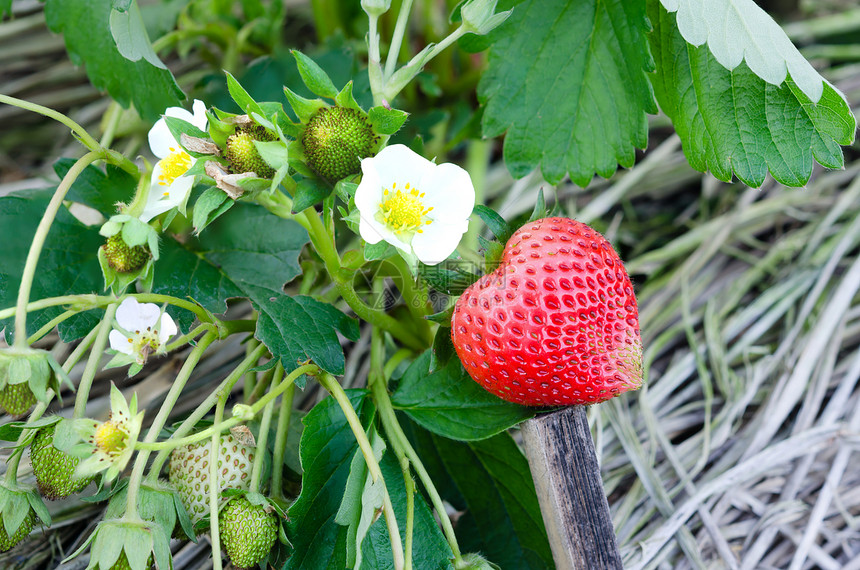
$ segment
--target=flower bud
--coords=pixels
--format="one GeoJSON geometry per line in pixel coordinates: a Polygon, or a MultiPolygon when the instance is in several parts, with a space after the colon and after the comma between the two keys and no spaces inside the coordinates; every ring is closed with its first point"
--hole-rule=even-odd
{"type": "Polygon", "coordinates": [[[510,10],[496,14],[495,12],[497,0],[470,0],[461,7],[461,16],[463,24],[467,31],[473,33],[480,35],[485,35],[497,27],[507,19],[511,12],[510,10]]]}
{"type": "Polygon", "coordinates": [[[361,0],[361,7],[368,15],[377,17],[383,14],[389,10],[391,5],[391,0],[361,0]]]}

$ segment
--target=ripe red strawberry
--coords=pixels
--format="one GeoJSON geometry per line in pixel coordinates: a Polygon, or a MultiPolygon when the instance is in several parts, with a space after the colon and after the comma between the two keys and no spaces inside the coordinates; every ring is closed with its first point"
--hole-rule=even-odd
{"type": "Polygon", "coordinates": [[[476,381],[489,391],[508,401],[531,406],[590,404],[604,401],[626,391],[639,388],[642,381],[642,351],[636,302],[630,280],[618,256],[604,237],[584,224],[570,219],[554,217],[530,222],[515,232],[508,241],[499,267],[469,287],[456,303],[452,319],[453,344],[465,368],[476,381]]]}

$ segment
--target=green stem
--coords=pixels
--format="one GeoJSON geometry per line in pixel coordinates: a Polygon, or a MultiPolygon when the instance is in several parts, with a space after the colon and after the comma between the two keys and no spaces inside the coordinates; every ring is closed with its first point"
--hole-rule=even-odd
{"type": "Polygon", "coordinates": [[[378,26],[379,14],[368,14],[369,21],[368,42],[368,74],[375,105],[381,105],[384,88],[384,79],[381,65],[381,61],[379,45],[380,41],[378,30],[378,26]]]}
{"type": "MultiPolygon", "coordinates": [[[[93,294],[84,294],[82,295],[68,295],[41,299],[27,303],[25,308],[26,312],[32,312],[59,305],[71,305],[80,312],[103,305],[106,305],[115,300],[113,296],[105,296],[101,297],[93,294]]],[[[0,310],[0,321],[17,315],[18,310],[16,306],[0,310]]]]}
{"type": "MultiPolygon", "coordinates": [[[[414,525],[414,498],[415,486],[410,472],[409,461],[401,446],[393,445],[393,449],[398,460],[403,475],[407,498],[406,532],[404,552],[405,556],[405,570],[411,570],[412,564],[413,531],[414,525]]],[[[384,337],[379,329],[373,328],[371,334],[370,368],[368,376],[368,384],[372,389],[378,385],[385,389],[384,362],[384,337]]],[[[374,283],[375,288],[382,284],[380,280],[374,283]]]]}
{"type": "Polygon", "coordinates": [[[327,232],[323,223],[316,211],[310,208],[299,215],[305,219],[312,244],[324,262],[327,270],[343,299],[360,318],[374,325],[385,329],[404,343],[416,349],[426,348],[426,344],[397,320],[383,312],[372,308],[365,304],[358,296],[353,288],[352,281],[354,273],[342,271],[341,262],[332,238],[327,232]]]}
{"type": "Polygon", "coordinates": [[[78,310],[67,310],[51,320],[42,327],[27,339],[27,342],[30,346],[49,333],[59,324],[80,313],[78,310]]]}
{"type": "Polygon", "coordinates": [[[406,30],[412,6],[413,0],[403,0],[398,17],[389,50],[387,56],[384,75],[384,81],[387,83],[395,71],[399,54],[406,30]]]}
{"type": "Polygon", "coordinates": [[[272,476],[270,492],[275,499],[284,499],[282,478],[283,476],[283,463],[287,445],[295,391],[295,386],[292,382],[282,396],[280,404],[273,455],[272,466],[272,476]]]}
{"type": "MultiPolygon", "coordinates": [[[[27,308],[29,297],[39,258],[49,231],[63,201],[72,184],[88,165],[102,157],[104,153],[98,152],[89,152],[77,161],[69,170],[57,188],[38,226],[30,247],[22,275],[18,293],[15,318],[15,332],[14,347],[20,349],[27,348],[27,335],[26,330],[27,308]]],[[[0,102],[5,96],[0,95],[0,102]]]]}
{"type": "Polygon", "coordinates": [[[0,103],[5,103],[14,106],[39,114],[55,120],[70,128],[87,148],[92,151],[100,151],[101,147],[97,141],[80,125],[65,115],[47,107],[9,96],[0,94],[0,103]]]}
{"type": "MultiPolygon", "coordinates": [[[[218,506],[220,491],[219,486],[214,483],[218,481],[218,470],[220,447],[220,431],[212,434],[210,453],[209,481],[214,482],[209,487],[210,527],[211,546],[212,550],[213,570],[221,570],[222,566],[220,547],[220,542],[218,512],[218,506]]],[[[216,425],[222,423],[224,408],[230,392],[223,392],[217,401],[214,419],[216,425]]]]}
{"type": "Polygon", "coordinates": [[[412,315],[427,346],[431,345],[433,340],[429,321],[423,318],[431,312],[428,310],[429,298],[426,285],[419,285],[405,261],[399,254],[385,260],[394,265],[399,273],[400,281],[400,290],[409,311],[412,315]]]}
{"type": "Polygon", "coordinates": [[[197,316],[201,323],[208,323],[219,324],[217,320],[209,313],[198,304],[182,299],[163,294],[143,293],[132,295],[140,302],[149,302],[158,304],[167,303],[172,305],[189,311],[193,313],[197,316]]]}
{"type": "Polygon", "coordinates": [[[405,454],[422,483],[439,517],[445,535],[454,555],[455,567],[463,560],[456,537],[450,519],[447,515],[442,499],[434,485],[430,476],[402,429],[397,418],[386,387],[382,381],[369,382],[378,412],[390,444],[395,450],[400,449],[405,454]]]}
{"type": "MultiPolygon", "coordinates": [[[[397,96],[404,87],[409,84],[425,65],[462,36],[468,31],[462,25],[458,28],[439,43],[433,46],[424,58],[422,65],[411,70],[410,74],[397,77],[397,82],[391,82],[392,76],[386,76],[384,95],[385,100],[391,101],[397,96]]],[[[407,67],[412,63],[414,62],[410,62],[407,67]]]]}
{"type": "Polygon", "coordinates": [[[108,116],[106,128],[100,141],[99,140],[99,145],[104,148],[110,147],[113,141],[117,129],[123,114],[123,110],[117,102],[113,100],[110,104],[106,114],[108,116]]]}
{"type": "MultiPolygon", "coordinates": [[[[475,204],[484,204],[484,199],[488,166],[493,145],[490,140],[473,140],[467,144],[466,169],[472,181],[475,192],[475,204]]],[[[479,246],[478,239],[481,225],[472,223],[469,228],[461,243],[468,249],[477,250],[479,246]]]]}
{"type": "MultiPolygon", "coordinates": [[[[244,375],[243,392],[244,400],[247,402],[254,390],[257,380],[257,372],[248,372],[244,375]]],[[[257,340],[252,338],[247,341],[245,346],[246,356],[251,355],[260,344],[257,340]]]]}
{"type": "MultiPolygon", "coordinates": [[[[169,451],[175,448],[192,444],[205,439],[214,434],[219,434],[243,422],[243,418],[234,416],[197,433],[183,437],[176,437],[178,429],[169,440],[158,442],[140,442],[135,445],[136,449],[146,450],[169,451]]],[[[312,364],[300,367],[289,374],[277,387],[270,391],[257,402],[250,407],[253,414],[257,413],[281,394],[302,374],[312,374],[319,370],[317,366],[312,364]]],[[[230,393],[226,387],[217,391],[218,394],[225,392],[230,393]]]]}
{"type": "MultiPolygon", "coordinates": [[[[249,488],[250,492],[259,492],[260,478],[262,472],[263,460],[266,454],[266,449],[270,426],[274,409],[274,398],[263,408],[263,413],[259,430],[259,436],[257,440],[257,452],[252,469],[251,479],[249,488]]],[[[283,368],[280,367],[281,374],[280,377],[276,374],[273,379],[273,387],[278,384],[283,376],[283,368]]]]}
{"type": "Polygon", "coordinates": [[[394,514],[389,494],[379,465],[376,459],[372,446],[362,425],[344,390],[332,375],[322,371],[318,378],[319,383],[328,391],[340,406],[355,437],[366,463],[373,482],[380,482],[384,488],[383,509],[390,537],[395,568],[399,570],[404,568],[404,557],[402,544],[396,518],[394,514]]]}
{"type": "Polygon", "coordinates": [[[79,419],[84,417],[89,394],[93,380],[98,369],[108,341],[108,336],[111,330],[118,303],[113,303],[107,306],[104,316],[99,326],[92,349],[80,382],[77,391],[74,410],[72,418],[79,419]]]}
{"type": "MultiPolygon", "coordinates": [[[[167,420],[193,370],[208,347],[216,338],[215,334],[211,332],[205,335],[191,352],[180,370],[148,432],[143,443],[151,443],[156,440],[167,420]]],[[[129,520],[136,520],[140,519],[137,509],[137,497],[146,464],[150,451],[142,448],[137,455],[129,482],[127,499],[126,516],[129,520]]]]}
{"type": "MultiPolygon", "coordinates": [[[[249,368],[253,366],[266,350],[265,346],[261,345],[254,353],[246,357],[221,383],[180,425],[174,432],[170,440],[166,442],[145,444],[138,442],[135,447],[141,449],[146,448],[159,451],[149,471],[148,481],[152,483],[156,482],[161,471],[161,468],[173,449],[185,444],[182,439],[209,411],[216,403],[221,393],[231,393],[232,389],[235,384],[249,368]]],[[[212,434],[207,434],[202,439],[212,434]]]]}
{"type": "Polygon", "coordinates": [[[4,103],[24,109],[53,119],[70,128],[86,148],[99,154],[99,159],[103,159],[118,166],[138,179],[140,172],[136,165],[121,154],[115,151],[103,148],[83,127],[65,115],[47,107],[13,97],[0,94],[0,103],[4,103]]]}

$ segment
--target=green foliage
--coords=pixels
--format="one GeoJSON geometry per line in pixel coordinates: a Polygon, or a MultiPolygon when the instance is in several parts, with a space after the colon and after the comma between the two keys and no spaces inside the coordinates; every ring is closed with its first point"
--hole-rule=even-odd
{"type": "Polygon", "coordinates": [[[647,141],[646,113],[657,112],[647,75],[654,67],[646,36],[648,26],[643,3],[620,0],[571,2],[564,0],[527,0],[516,7],[511,17],[494,32],[495,42],[490,50],[489,67],[480,80],[478,95],[485,107],[483,118],[484,137],[494,137],[506,132],[504,151],[505,164],[515,177],[522,177],[539,166],[546,181],[557,184],[567,172],[575,183],[584,186],[597,174],[607,177],[614,173],[618,164],[629,168],[635,161],[635,148],[645,148],[647,141]]]}
{"type": "Polygon", "coordinates": [[[457,523],[456,529],[461,552],[481,552],[488,560],[502,568],[533,569],[533,570],[554,568],[551,551],[541,516],[534,485],[527,461],[509,434],[503,433],[482,441],[458,442],[430,433],[411,423],[411,436],[418,452],[443,498],[463,513],[457,523]]]}
{"type": "Polygon", "coordinates": [[[71,59],[77,65],[85,65],[87,75],[94,86],[108,92],[118,102],[125,107],[133,104],[142,117],[148,120],[156,120],[167,107],[180,105],[184,95],[169,70],[156,68],[147,60],[130,61],[121,54],[112,36],[110,22],[111,0],[94,0],[87,2],[68,2],[61,0],[47,0],[45,4],[45,15],[48,26],[56,33],[62,33],[71,59]]]}
{"type": "MultiPolygon", "coordinates": [[[[128,173],[115,166],[108,164],[104,171],[96,166],[87,166],[78,178],[74,181],[67,194],[67,200],[80,203],[96,209],[106,217],[109,218],[117,213],[116,204],[121,203],[127,203],[133,198],[136,185],[136,180],[128,173]]],[[[61,158],[54,163],[53,168],[58,177],[63,178],[76,161],[70,158],[61,158]]]]}
{"type": "Polygon", "coordinates": [[[732,72],[721,66],[707,48],[690,46],[681,36],[672,14],[667,13],[656,0],[650,0],[649,15],[654,27],[651,37],[652,49],[658,62],[656,74],[652,77],[655,93],[662,109],[672,120],[684,146],[685,155],[692,166],[701,171],[708,170],[720,180],[730,181],[733,173],[746,184],[754,187],[762,185],[768,170],[777,181],[790,186],[803,186],[808,180],[815,160],[831,169],[844,166],[841,145],[851,144],[854,140],[855,120],[843,97],[827,83],[819,103],[813,104],[789,76],[781,86],[775,86],[758,77],[742,62],[732,72]]]}
{"type": "MultiPolygon", "coordinates": [[[[304,418],[304,429],[300,446],[300,451],[303,473],[301,493],[289,510],[288,533],[295,550],[283,570],[306,568],[346,568],[346,553],[347,527],[335,523],[335,517],[339,509],[350,470],[350,466],[358,446],[342,411],[333,398],[327,398],[315,406],[304,418]]],[[[363,425],[367,426],[374,419],[375,409],[365,390],[349,390],[347,394],[363,425]]]]}
{"type": "Polygon", "coordinates": [[[395,408],[403,411],[413,420],[429,431],[454,439],[468,441],[478,440],[490,437],[532,416],[535,410],[505,401],[489,393],[469,377],[456,357],[452,355],[447,365],[430,373],[430,351],[426,351],[408,368],[391,398],[395,408]]]}
{"type": "MultiPolygon", "coordinates": [[[[73,217],[65,208],[61,208],[49,233],[38,264],[31,292],[31,299],[41,299],[63,295],[99,293],[104,286],[97,259],[98,248],[105,242],[96,229],[86,226],[73,217]]],[[[0,266],[0,308],[15,307],[20,282],[31,241],[44,211],[53,193],[51,189],[21,193],[0,198],[0,226],[3,230],[3,262],[0,266]]],[[[61,323],[59,330],[62,340],[70,342],[86,333],[91,322],[89,315],[77,315],[61,323]]],[[[27,323],[28,335],[34,333],[49,321],[63,312],[64,307],[52,307],[30,314],[27,323]]],[[[0,329],[5,328],[7,342],[13,341],[13,318],[0,321],[0,329]]]]}

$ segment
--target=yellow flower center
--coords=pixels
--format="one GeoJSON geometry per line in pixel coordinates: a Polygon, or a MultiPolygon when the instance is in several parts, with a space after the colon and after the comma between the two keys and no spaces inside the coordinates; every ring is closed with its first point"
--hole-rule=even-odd
{"type": "Polygon", "coordinates": [[[105,421],[96,430],[93,439],[94,445],[101,451],[107,454],[114,454],[122,452],[125,448],[128,435],[120,426],[117,422],[111,421],[105,421]]]}
{"type": "Polygon", "coordinates": [[[381,221],[397,234],[412,233],[423,233],[422,226],[431,224],[432,220],[423,219],[434,207],[425,208],[421,199],[426,195],[407,183],[404,190],[397,189],[395,182],[390,190],[384,188],[383,201],[379,204],[381,221]]]}
{"type": "MultiPolygon", "coordinates": [[[[162,186],[169,186],[179,177],[186,173],[192,167],[192,159],[190,155],[183,150],[170,147],[170,154],[160,161],[162,171],[158,179],[158,184],[162,186]]],[[[169,196],[169,192],[164,192],[165,197],[169,196]]]]}
{"type": "Polygon", "coordinates": [[[128,338],[128,343],[132,345],[132,352],[135,356],[138,363],[142,365],[146,363],[148,357],[159,349],[161,344],[158,335],[158,329],[154,330],[150,327],[147,327],[146,331],[135,330],[133,336],[128,338]]]}

